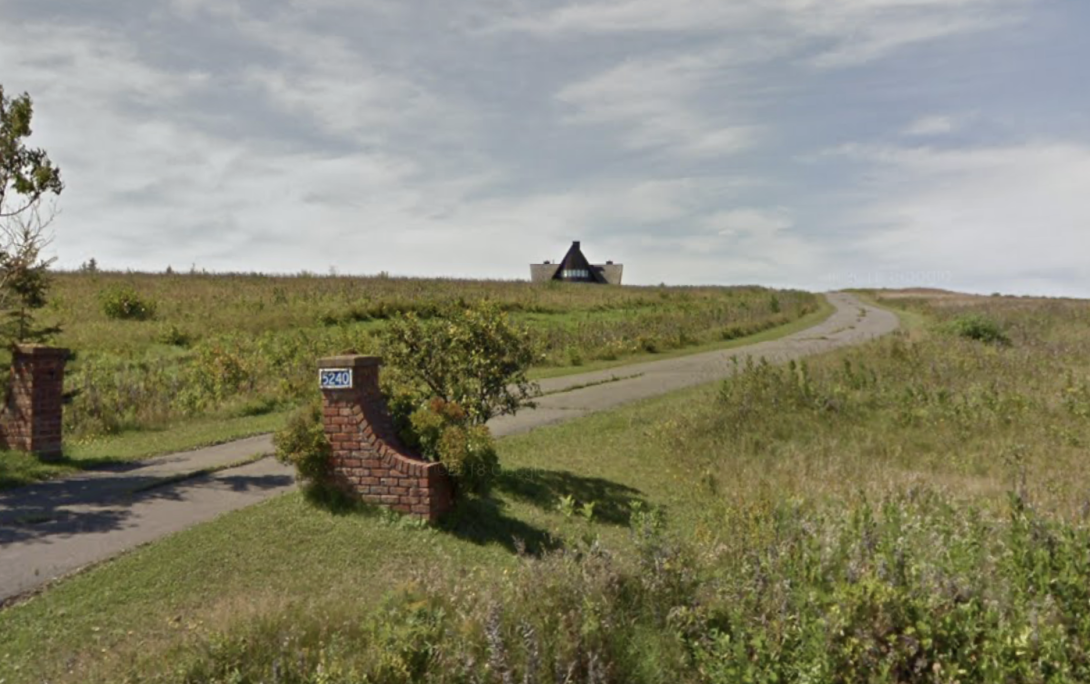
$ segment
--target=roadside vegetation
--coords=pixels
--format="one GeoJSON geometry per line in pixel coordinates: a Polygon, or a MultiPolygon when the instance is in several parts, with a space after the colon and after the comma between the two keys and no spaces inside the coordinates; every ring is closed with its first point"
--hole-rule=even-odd
{"type": "Polygon", "coordinates": [[[260,415],[296,406],[313,387],[313,364],[318,357],[351,349],[377,354],[379,334],[391,320],[409,313],[428,320],[451,306],[489,301],[530,331],[534,345],[534,366],[539,369],[568,368],[597,360],[627,358],[745,336],[788,323],[820,309],[819,298],[808,293],[750,288],[608,288],[561,284],[539,287],[528,283],[349,277],[103,273],[88,266],[83,273],[56,273],[53,293],[42,318],[47,323],[64,322],[64,331],[53,340],[76,351],[65,385],[75,393],[66,411],[66,435],[76,443],[126,431],[154,429],[205,416],[231,417],[260,415]]]}
{"type": "Polygon", "coordinates": [[[10,681],[314,682],[415,681],[488,682],[1073,682],[1090,680],[1090,458],[1090,303],[1080,301],[875,294],[925,322],[915,329],[793,366],[743,365],[733,379],[496,442],[502,470],[489,497],[471,500],[437,531],[372,509],[328,511],[291,494],[179,534],[82,574],[0,614],[0,677],[10,681]]]}
{"type": "MultiPolygon", "coordinates": [[[[66,372],[65,460],[49,464],[16,453],[0,453],[0,488],[16,486],[116,461],[133,460],[266,432],[284,425],[293,411],[313,397],[315,359],[349,350],[378,354],[380,338],[391,322],[410,316],[426,323],[443,313],[488,302],[528,335],[532,352],[531,378],[553,376],[657,357],[704,351],[791,332],[817,323],[832,311],[825,299],[809,293],[750,287],[604,287],[557,283],[539,287],[523,282],[406,279],[387,277],[216,275],[198,273],[130,274],[103,272],[91,261],[78,273],[52,273],[49,300],[36,315],[42,327],[64,324],[51,342],[75,350],[66,372]]],[[[8,367],[7,351],[0,348],[0,367],[8,367]]]]}

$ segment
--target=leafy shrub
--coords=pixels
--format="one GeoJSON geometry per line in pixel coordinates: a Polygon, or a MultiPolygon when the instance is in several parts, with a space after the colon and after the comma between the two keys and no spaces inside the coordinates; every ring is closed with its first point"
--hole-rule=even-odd
{"type": "Polygon", "coordinates": [[[582,366],[584,363],[584,358],[582,353],[577,346],[572,346],[568,348],[567,355],[569,365],[576,367],[582,366]]]}
{"type": "Polygon", "coordinates": [[[172,346],[187,347],[191,344],[192,340],[191,336],[176,325],[172,323],[162,329],[157,337],[157,341],[163,344],[172,346]]]}
{"type": "Polygon", "coordinates": [[[142,296],[131,286],[125,285],[119,285],[107,289],[100,293],[100,300],[104,314],[109,318],[119,320],[134,320],[139,321],[150,320],[155,317],[157,306],[153,300],[142,296]]]}
{"type": "Polygon", "coordinates": [[[512,414],[527,403],[534,388],[526,374],[535,356],[529,333],[513,325],[500,307],[487,302],[471,307],[460,304],[437,312],[437,318],[423,321],[412,313],[390,322],[382,340],[383,354],[396,380],[386,382],[386,392],[395,423],[407,443],[418,448],[427,459],[444,463],[462,491],[486,495],[499,466],[494,441],[485,423],[495,415],[512,414]]]}
{"type": "Polygon", "coordinates": [[[185,369],[186,382],[184,391],[179,394],[178,401],[188,411],[195,412],[239,395],[244,388],[252,389],[256,379],[252,359],[246,352],[238,340],[218,340],[197,346],[195,355],[185,369]]]}
{"type": "Polygon", "coordinates": [[[332,448],[324,432],[321,403],[315,401],[300,409],[291,416],[284,428],[275,433],[274,438],[277,459],[283,463],[294,466],[299,476],[312,486],[320,484],[325,479],[329,472],[332,448]]]}
{"type": "Polygon", "coordinates": [[[446,309],[441,316],[425,321],[411,313],[391,321],[384,332],[381,343],[383,355],[387,364],[416,389],[418,396],[425,400],[436,397],[464,408],[469,424],[484,424],[494,416],[515,413],[520,406],[527,405],[535,388],[526,375],[534,359],[533,344],[528,331],[514,325],[496,304],[485,302],[473,307],[455,306],[446,309]]]}
{"type": "Polygon", "coordinates": [[[1010,339],[997,321],[981,313],[972,313],[958,316],[945,324],[946,330],[955,335],[965,338],[991,344],[1006,345],[1010,343],[1010,339]]]}
{"type": "Polygon", "coordinates": [[[407,441],[417,447],[427,459],[443,463],[458,485],[460,491],[481,495],[487,494],[498,471],[498,459],[493,438],[485,425],[471,424],[465,411],[456,404],[435,398],[426,406],[415,411],[410,418],[410,429],[405,437],[407,441]]]}
{"type": "Polygon", "coordinates": [[[125,359],[108,358],[95,354],[81,355],[78,363],[66,377],[65,384],[72,397],[63,414],[66,435],[85,436],[100,434],[112,434],[128,429],[164,424],[176,415],[175,399],[183,392],[185,381],[176,365],[165,359],[134,361],[125,359]]]}

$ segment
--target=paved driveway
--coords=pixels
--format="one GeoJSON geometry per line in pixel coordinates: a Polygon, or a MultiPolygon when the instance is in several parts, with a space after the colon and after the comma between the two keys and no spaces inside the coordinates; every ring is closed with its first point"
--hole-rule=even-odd
{"type": "MultiPolygon", "coordinates": [[[[147,488],[165,478],[223,466],[272,451],[271,436],[264,435],[222,445],[185,452],[0,493],[0,602],[34,591],[54,579],[137,546],[294,488],[292,470],[268,458],[165,486],[147,488]]],[[[654,361],[544,381],[537,408],[496,419],[489,424],[496,436],[516,434],[679,389],[725,378],[735,370],[735,360],[753,356],[781,362],[860,343],[895,330],[899,322],[892,313],[867,305],[846,292],[826,295],[837,311],[816,327],[776,340],[732,349],[654,361]]]]}

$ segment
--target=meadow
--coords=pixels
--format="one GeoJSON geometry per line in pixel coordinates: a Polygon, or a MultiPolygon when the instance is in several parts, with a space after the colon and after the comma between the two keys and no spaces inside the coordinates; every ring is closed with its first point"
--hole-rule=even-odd
{"type": "Polygon", "coordinates": [[[76,439],[147,429],[203,416],[231,417],[259,415],[297,404],[311,388],[314,362],[321,356],[354,349],[362,353],[377,353],[377,336],[387,319],[409,313],[426,318],[453,304],[492,300],[534,333],[538,370],[571,368],[598,361],[613,361],[742,337],[788,323],[819,309],[819,299],[809,293],[748,288],[597,287],[558,283],[538,287],[525,282],[429,280],[376,277],[83,273],[58,273],[44,322],[64,327],[55,342],[77,352],[66,380],[74,396],[66,412],[66,434],[76,439]]]}
{"type": "Polygon", "coordinates": [[[298,494],[284,496],[145,547],[59,584],[36,598],[0,612],[0,678],[9,681],[313,682],[418,681],[487,682],[1073,682],[1090,680],[1090,394],[1090,302],[914,293],[873,293],[902,311],[907,329],[886,338],[786,367],[753,362],[732,379],[499,441],[503,472],[493,497],[468,501],[439,530],[378,511],[322,508],[298,494]]]}

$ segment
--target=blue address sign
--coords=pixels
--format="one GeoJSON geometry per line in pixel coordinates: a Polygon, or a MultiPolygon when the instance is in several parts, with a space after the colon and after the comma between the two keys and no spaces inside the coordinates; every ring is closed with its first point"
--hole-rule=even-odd
{"type": "Polygon", "coordinates": [[[351,368],[332,368],[328,369],[319,369],[319,375],[320,389],[352,389],[353,385],[353,374],[351,368]]]}

